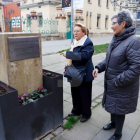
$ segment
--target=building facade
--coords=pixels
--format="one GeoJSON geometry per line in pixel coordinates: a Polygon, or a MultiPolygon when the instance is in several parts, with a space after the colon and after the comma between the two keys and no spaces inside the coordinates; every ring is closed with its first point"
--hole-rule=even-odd
{"type": "MultiPolygon", "coordinates": [[[[83,9],[74,9],[74,21],[82,23],[88,27],[89,31],[91,36],[99,36],[108,34],[112,33],[111,26],[111,17],[118,12],[118,10],[114,10],[113,6],[111,5],[110,0],[84,0],[84,5],[83,9]]],[[[70,28],[71,12],[70,10],[62,10],[62,6],[60,5],[58,6],[57,7],[56,18],[57,18],[60,24],[58,25],[60,26],[58,32],[61,32],[63,35],[66,31],[66,35],[67,35],[70,28]],[[62,24],[62,28],[61,26],[62,24]]]]}
{"type": "Polygon", "coordinates": [[[39,32],[43,34],[54,34],[58,33],[58,22],[55,18],[56,8],[57,5],[61,4],[61,1],[59,0],[26,0],[20,3],[21,14],[22,20],[22,26],[23,32],[39,32]]]}
{"type": "MultiPolygon", "coordinates": [[[[60,0],[25,0],[20,3],[21,14],[22,20],[22,30],[25,32],[32,32],[32,29],[36,29],[34,31],[40,32],[43,34],[55,34],[59,33],[60,36],[64,38],[69,35],[70,35],[71,21],[71,10],[63,10],[62,7],[62,1],[60,0]],[[36,24],[32,23],[33,22],[33,18],[37,22],[36,24]],[[34,12],[35,17],[30,14],[34,12]],[[36,27],[31,27],[35,25],[36,27]]],[[[84,5],[82,9],[74,9],[74,22],[79,22],[84,24],[89,28],[90,34],[91,35],[95,35],[108,34],[112,33],[111,26],[111,17],[117,12],[113,7],[110,2],[110,0],[84,0],[84,5]]]]}
{"type": "Polygon", "coordinates": [[[4,9],[2,3],[0,3],[0,32],[3,32],[5,27],[4,24],[3,18],[4,16],[4,9]]]}
{"type": "Polygon", "coordinates": [[[19,8],[18,3],[14,2],[16,3],[12,3],[4,5],[4,15],[5,29],[4,31],[7,32],[22,32],[21,16],[21,13],[19,8]]]}
{"type": "MultiPolygon", "coordinates": [[[[14,17],[15,17],[19,18],[19,12],[21,16],[20,15],[20,20],[17,19],[18,22],[20,22],[20,30],[16,30],[14,31],[31,32],[39,32],[45,35],[50,34],[52,35],[57,34],[61,37],[64,38],[69,38],[71,30],[71,10],[69,9],[62,9],[62,0],[24,0],[20,1],[20,0],[18,1],[20,2],[16,3],[18,8],[20,9],[18,13],[16,11],[14,17]]],[[[113,6],[111,5],[110,0],[82,0],[84,1],[83,5],[84,5],[82,9],[74,9],[74,23],[79,22],[85,24],[88,28],[91,36],[94,36],[110,34],[112,33],[111,26],[111,17],[118,12],[118,10],[114,10],[113,6]]],[[[11,6],[11,9],[15,10],[14,6],[11,6]]],[[[12,16],[12,11],[11,14],[12,16]]]]}

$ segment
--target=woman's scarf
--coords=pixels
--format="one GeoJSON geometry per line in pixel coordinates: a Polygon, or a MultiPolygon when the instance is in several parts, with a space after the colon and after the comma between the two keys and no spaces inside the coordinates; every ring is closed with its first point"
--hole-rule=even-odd
{"type": "MultiPolygon", "coordinates": [[[[71,47],[70,51],[73,52],[74,48],[80,46],[82,46],[85,42],[87,38],[87,35],[84,35],[81,39],[77,41],[76,39],[74,42],[75,43],[71,45],[71,47]]],[[[66,66],[71,66],[72,64],[72,60],[71,59],[67,59],[66,64],[66,66]]]]}

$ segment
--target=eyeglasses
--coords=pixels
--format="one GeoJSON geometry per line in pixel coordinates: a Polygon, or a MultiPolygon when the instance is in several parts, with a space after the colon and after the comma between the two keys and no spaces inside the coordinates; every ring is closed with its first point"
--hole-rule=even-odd
{"type": "Polygon", "coordinates": [[[74,30],[73,33],[80,33],[82,31],[80,30],[74,30]]]}
{"type": "Polygon", "coordinates": [[[123,23],[121,22],[112,22],[112,25],[115,25],[117,23],[123,23]]]}

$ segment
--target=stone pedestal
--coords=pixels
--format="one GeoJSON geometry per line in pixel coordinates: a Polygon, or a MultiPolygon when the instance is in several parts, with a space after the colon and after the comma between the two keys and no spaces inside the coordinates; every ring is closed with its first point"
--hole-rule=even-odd
{"type": "MultiPolygon", "coordinates": [[[[20,95],[24,93],[26,93],[28,94],[32,92],[38,88],[43,86],[42,64],[42,58],[41,39],[41,34],[39,33],[2,33],[4,34],[0,34],[0,80],[17,89],[18,90],[18,94],[20,95]],[[30,38],[32,36],[38,36],[39,38],[39,52],[40,56],[34,58],[22,59],[23,60],[10,61],[9,55],[8,38],[9,37],[17,37],[17,41],[15,41],[15,44],[19,43],[18,40],[19,37],[28,37],[30,38]]],[[[32,43],[31,43],[30,51],[32,51],[34,50],[31,50],[32,46],[32,43]]],[[[25,54],[27,53],[23,54],[21,55],[27,55],[25,54]]],[[[22,54],[18,54],[16,55],[20,55],[22,54]]],[[[16,50],[15,48],[13,51],[16,50]]],[[[19,45],[20,48],[20,43],[19,45]]],[[[19,42],[21,43],[23,42],[19,42]]],[[[25,43],[24,41],[23,43],[25,43]]]]}

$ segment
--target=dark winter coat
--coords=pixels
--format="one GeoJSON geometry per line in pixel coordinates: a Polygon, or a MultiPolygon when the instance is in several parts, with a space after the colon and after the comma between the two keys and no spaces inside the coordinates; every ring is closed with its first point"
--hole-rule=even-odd
{"type": "Polygon", "coordinates": [[[103,100],[103,106],[105,105],[105,110],[112,114],[122,115],[134,112],[136,110],[138,98],[139,89],[139,85],[140,65],[140,41],[134,34],[134,30],[136,29],[132,26],[128,28],[124,30],[124,32],[117,36],[114,36],[108,48],[106,55],[106,59],[100,63],[95,67],[99,69],[99,73],[105,71],[105,82],[104,84],[105,88],[103,100]],[[116,85],[115,87],[115,82],[117,83],[118,87],[116,85]]]}
{"type": "Polygon", "coordinates": [[[74,48],[73,52],[69,51],[66,52],[66,58],[68,59],[72,59],[72,63],[74,66],[76,68],[83,67],[81,68],[86,67],[85,76],[83,82],[89,82],[93,80],[94,79],[92,75],[92,73],[94,69],[94,67],[92,61],[92,57],[94,50],[92,41],[88,38],[87,38],[85,42],[82,46],[78,46],[74,48]]]}

